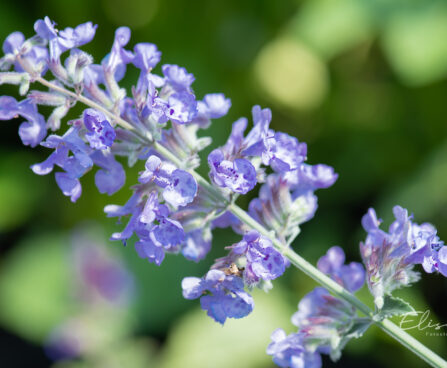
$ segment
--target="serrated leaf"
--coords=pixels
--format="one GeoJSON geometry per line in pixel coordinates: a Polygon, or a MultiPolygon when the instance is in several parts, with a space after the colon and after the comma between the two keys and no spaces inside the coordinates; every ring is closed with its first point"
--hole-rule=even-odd
{"type": "Polygon", "coordinates": [[[353,324],[346,334],[347,339],[348,338],[360,338],[366,331],[370,326],[373,322],[368,318],[356,318],[353,324]]]}
{"type": "Polygon", "coordinates": [[[388,295],[384,296],[384,302],[383,307],[374,315],[374,320],[378,321],[394,316],[398,316],[410,313],[415,312],[414,308],[408,303],[402,299],[388,295]]]}
{"type": "Polygon", "coordinates": [[[341,356],[341,352],[348,342],[353,338],[360,338],[369,327],[372,323],[371,319],[367,318],[355,318],[352,323],[351,327],[340,337],[332,344],[332,349],[330,353],[330,357],[332,361],[336,362],[341,356]]]}

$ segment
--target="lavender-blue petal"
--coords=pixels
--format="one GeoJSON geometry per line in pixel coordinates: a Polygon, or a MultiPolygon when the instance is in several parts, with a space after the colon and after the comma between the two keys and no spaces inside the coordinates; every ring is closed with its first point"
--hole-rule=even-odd
{"type": "Polygon", "coordinates": [[[195,79],[193,75],[187,72],[185,68],[174,65],[164,64],[162,68],[163,75],[165,76],[166,80],[175,90],[179,91],[188,90],[195,79]]]}
{"type": "Polygon", "coordinates": [[[176,169],[172,174],[170,178],[171,184],[166,187],[163,192],[163,198],[170,204],[174,206],[184,206],[192,202],[197,193],[198,188],[197,183],[193,176],[189,173],[183,170],[176,169]]]}
{"type": "Polygon", "coordinates": [[[64,195],[69,196],[72,202],[76,202],[76,201],[80,196],[82,192],[82,188],[79,180],[71,178],[70,176],[65,173],[57,172],[55,176],[56,181],[59,187],[62,191],[64,195]]]}
{"type": "Polygon", "coordinates": [[[149,43],[137,43],[134,48],[134,52],[135,56],[132,62],[135,66],[143,71],[147,72],[153,68],[157,65],[161,58],[161,52],[157,49],[156,45],[149,43]]]}
{"type": "Polygon", "coordinates": [[[183,297],[186,299],[196,299],[201,296],[202,296],[204,290],[202,286],[202,279],[195,277],[184,277],[181,284],[182,288],[183,297]]]}

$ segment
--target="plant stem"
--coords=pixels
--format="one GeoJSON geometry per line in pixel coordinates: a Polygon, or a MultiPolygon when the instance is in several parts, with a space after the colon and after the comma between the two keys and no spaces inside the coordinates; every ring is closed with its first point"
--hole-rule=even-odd
{"type": "MultiPolygon", "coordinates": [[[[373,319],[374,312],[351,293],[296,253],[293,249],[285,245],[275,236],[274,232],[269,231],[238,206],[229,202],[219,189],[214,186],[194,170],[190,169],[189,172],[196,180],[199,185],[217,199],[226,205],[228,210],[241,220],[245,224],[271,240],[276,249],[282,253],[292,264],[336,296],[348,302],[373,321],[380,328],[411,351],[433,367],[447,368],[447,362],[410,335],[389,320],[375,321],[373,319]]],[[[146,136],[142,133],[136,130],[131,124],[107,109],[86,97],[73,92],[50,82],[40,77],[33,79],[49,88],[72,98],[102,112],[108,116],[117,124],[124,128],[132,131],[140,136],[148,142],[156,151],[179,167],[183,167],[183,162],[170,151],[160,144],[152,140],[150,136],[146,136]]]]}

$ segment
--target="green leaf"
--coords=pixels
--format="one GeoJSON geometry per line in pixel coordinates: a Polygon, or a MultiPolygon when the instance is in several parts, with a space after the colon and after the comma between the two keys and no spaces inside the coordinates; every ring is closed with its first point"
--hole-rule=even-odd
{"type": "Polygon", "coordinates": [[[340,337],[332,343],[332,349],[330,355],[331,360],[335,362],[341,357],[341,353],[344,348],[349,341],[353,338],[360,338],[366,331],[372,323],[371,319],[367,318],[362,318],[358,317],[353,320],[351,327],[340,337]]]}
{"type": "Polygon", "coordinates": [[[356,318],[354,321],[353,325],[351,327],[347,332],[345,336],[349,338],[360,338],[366,331],[369,328],[372,323],[371,319],[367,318],[356,318]]]}
{"type": "Polygon", "coordinates": [[[382,308],[375,314],[374,319],[375,321],[379,321],[393,316],[398,316],[410,313],[415,312],[414,308],[408,303],[402,299],[388,295],[384,296],[384,303],[382,308]]]}

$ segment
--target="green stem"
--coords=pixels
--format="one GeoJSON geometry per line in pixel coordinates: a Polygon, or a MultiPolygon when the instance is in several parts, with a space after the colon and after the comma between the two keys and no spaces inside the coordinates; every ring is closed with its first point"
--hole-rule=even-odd
{"type": "MultiPolygon", "coordinates": [[[[216,188],[209,182],[194,170],[189,170],[200,186],[208,192],[215,198],[225,204],[230,211],[244,223],[264,236],[269,238],[273,244],[292,264],[336,296],[348,302],[369,318],[380,328],[411,351],[433,367],[447,368],[447,362],[410,335],[389,320],[385,319],[381,321],[373,321],[373,318],[374,312],[351,293],[307,261],[295,252],[290,247],[286,246],[275,236],[274,232],[269,231],[238,206],[229,202],[227,198],[216,188]]],[[[51,89],[68,96],[104,113],[108,116],[117,124],[124,128],[132,131],[140,136],[153,146],[156,151],[179,167],[183,167],[183,162],[170,151],[157,142],[154,142],[149,135],[145,136],[126,121],[107,109],[84,96],[72,92],[64,88],[54,84],[38,76],[35,80],[51,89]]]]}

